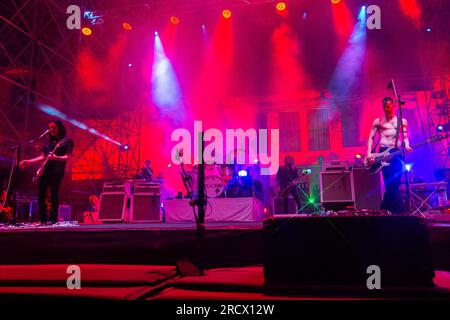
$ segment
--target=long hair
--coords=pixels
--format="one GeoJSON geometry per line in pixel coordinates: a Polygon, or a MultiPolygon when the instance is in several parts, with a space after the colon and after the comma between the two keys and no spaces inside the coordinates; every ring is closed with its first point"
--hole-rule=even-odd
{"type": "MultiPolygon", "coordinates": [[[[64,125],[61,120],[55,119],[53,119],[47,122],[49,123],[47,124],[54,123],[57,125],[58,129],[58,137],[55,139],[60,140],[66,137],[67,133],[67,131],[64,125]]],[[[49,138],[52,139],[52,138],[53,137],[49,138]]]]}

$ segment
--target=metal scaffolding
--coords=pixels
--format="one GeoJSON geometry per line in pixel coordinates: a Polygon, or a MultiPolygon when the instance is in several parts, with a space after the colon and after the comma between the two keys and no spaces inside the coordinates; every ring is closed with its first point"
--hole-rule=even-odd
{"type": "Polygon", "coordinates": [[[125,113],[114,119],[99,119],[89,121],[90,127],[127,146],[127,150],[124,148],[95,136],[84,130],[74,130],[74,138],[77,142],[72,162],[72,177],[74,180],[95,179],[124,179],[131,178],[138,173],[140,166],[140,147],[141,137],[142,117],[140,113],[125,113]]]}
{"type": "MultiPolygon", "coordinates": [[[[430,134],[437,134],[443,132],[449,132],[450,130],[449,114],[450,96],[450,72],[440,74],[433,79],[433,87],[431,91],[427,93],[427,111],[428,127],[430,134]]],[[[449,163],[449,138],[432,145],[433,154],[432,155],[436,168],[437,169],[444,169],[448,167],[449,163]]]]}
{"type": "Polygon", "coordinates": [[[38,103],[45,103],[53,106],[71,115],[77,112],[74,76],[79,39],[79,32],[68,30],[65,24],[66,10],[71,1],[56,1],[52,0],[30,1],[5,0],[0,2],[0,32],[1,36],[0,47],[0,116],[6,125],[1,127],[0,134],[4,149],[0,148],[0,153],[7,154],[5,146],[9,143],[19,143],[41,131],[44,117],[34,106],[38,103]]]}
{"type": "MultiPolygon", "coordinates": [[[[124,177],[139,166],[140,120],[134,116],[120,115],[118,119],[106,119],[100,120],[102,115],[95,112],[90,106],[80,104],[79,86],[77,74],[77,63],[82,43],[80,30],[70,30],[66,25],[67,15],[66,8],[74,3],[69,0],[41,0],[37,1],[25,0],[2,0],[0,6],[0,119],[5,125],[0,126],[0,154],[7,158],[13,157],[8,147],[22,142],[41,133],[49,117],[36,108],[38,104],[43,103],[51,106],[73,119],[83,122],[87,119],[98,119],[90,122],[97,131],[117,141],[130,145],[130,150],[126,152],[120,151],[118,146],[108,141],[100,151],[96,146],[101,138],[72,126],[68,126],[69,134],[74,136],[76,144],[71,168],[76,174],[87,170],[86,165],[92,152],[108,159],[108,164],[114,172],[110,177],[124,177]]],[[[94,8],[94,1],[87,0],[76,3],[83,9],[94,8]]],[[[34,156],[36,149],[25,149],[25,157],[34,156]]]]}

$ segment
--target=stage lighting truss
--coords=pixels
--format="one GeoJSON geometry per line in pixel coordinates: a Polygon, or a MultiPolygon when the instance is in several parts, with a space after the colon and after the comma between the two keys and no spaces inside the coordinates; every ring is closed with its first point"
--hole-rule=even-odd
{"type": "MultiPolygon", "coordinates": [[[[427,94],[427,108],[428,132],[431,134],[442,132],[448,132],[450,120],[449,114],[450,98],[448,94],[449,90],[448,85],[450,82],[450,71],[447,71],[436,77],[432,80],[433,90],[427,94]]],[[[450,142],[448,138],[430,146],[432,153],[431,155],[435,161],[435,165],[436,169],[447,168],[449,164],[449,152],[450,142]]]]}
{"type": "Polygon", "coordinates": [[[85,11],[83,15],[83,16],[85,20],[89,20],[93,26],[94,25],[102,24],[104,23],[103,16],[104,15],[99,15],[99,14],[92,11],[85,11]]]}
{"type": "MultiPolygon", "coordinates": [[[[74,3],[70,0],[51,0],[29,1],[4,0],[0,2],[0,78],[3,90],[11,92],[6,101],[0,101],[0,115],[3,123],[0,127],[0,143],[13,144],[19,143],[27,139],[46,125],[44,117],[32,108],[36,100],[57,106],[67,114],[72,115],[77,114],[78,110],[74,92],[75,86],[71,71],[75,68],[78,53],[80,32],[67,29],[65,17],[67,7],[74,3]],[[67,84],[57,88],[59,82],[67,84]],[[41,86],[45,82],[48,86],[41,86]]],[[[1,147],[0,154],[11,156],[8,152],[1,147]]],[[[25,150],[25,157],[31,155],[25,150]]]]}

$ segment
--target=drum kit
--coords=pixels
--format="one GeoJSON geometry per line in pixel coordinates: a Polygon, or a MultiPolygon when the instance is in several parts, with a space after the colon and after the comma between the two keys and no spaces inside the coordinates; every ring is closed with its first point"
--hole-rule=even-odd
{"type": "MultiPolygon", "coordinates": [[[[208,198],[227,197],[250,196],[252,187],[251,176],[247,176],[243,177],[239,176],[237,171],[234,165],[228,165],[224,164],[222,165],[213,164],[209,165],[205,165],[205,192],[208,198]]],[[[194,193],[197,193],[198,187],[198,166],[194,165],[187,171],[187,175],[191,177],[194,193]]],[[[242,170],[249,171],[245,168],[242,168],[242,170]]]]}

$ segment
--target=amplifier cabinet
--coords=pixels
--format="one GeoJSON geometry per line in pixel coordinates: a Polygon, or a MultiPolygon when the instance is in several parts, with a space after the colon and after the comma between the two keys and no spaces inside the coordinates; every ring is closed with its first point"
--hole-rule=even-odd
{"type": "Polygon", "coordinates": [[[130,222],[161,222],[160,207],[160,194],[156,194],[152,192],[139,192],[134,194],[131,201],[130,214],[130,222]]]}
{"type": "Polygon", "coordinates": [[[103,192],[100,197],[100,206],[98,218],[98,221],[107,222],[127,222],[129,218],[129,207],[130,197],[128,193],[122,192],[103,192]]]}

